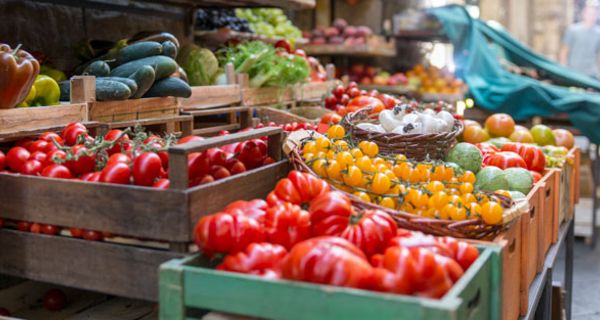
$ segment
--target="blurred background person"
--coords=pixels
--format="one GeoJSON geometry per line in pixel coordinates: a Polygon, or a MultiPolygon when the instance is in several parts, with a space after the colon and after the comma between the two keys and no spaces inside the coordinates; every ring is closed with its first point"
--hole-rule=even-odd
{"type": "Polygon", "coordinates": [[[572,69],[581,73],[598,79],[600,75],[599,69],[600,59],[600,29],[597,25],[598,15],[598,9],[597,0],[586,4],[581,13],[581,17],[580,22],[570,25],[565,32],[560,53],[560,63],[567,66],[572,69]]]}

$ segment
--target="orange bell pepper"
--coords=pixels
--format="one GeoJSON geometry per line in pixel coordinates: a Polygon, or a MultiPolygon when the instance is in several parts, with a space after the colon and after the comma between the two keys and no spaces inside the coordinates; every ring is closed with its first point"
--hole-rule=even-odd
{"type": "Polygon", "coordinates": [[[34,57],[24,50],[20,50],[20,45],[13,50],[8,44],[0,44],[0,109],[14,108],[22,101],[26,98],[39,72],[40,68],[38,61],[34,57]]]}

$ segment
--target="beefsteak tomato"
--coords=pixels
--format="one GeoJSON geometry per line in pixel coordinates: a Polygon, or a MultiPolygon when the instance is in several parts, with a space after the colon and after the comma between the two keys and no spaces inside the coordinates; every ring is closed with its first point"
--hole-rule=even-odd
{"type": "Polygon", "coordinates": [[[280,245],[289,250],[297,243],[311,237],[311,225],[309,213],[298,206],[291,203],[284,203],[283,205],[272,207],[268,209],[264,218],[264,225],[267,241],[280,245]]]}
{"type": "Polygon", "coordinates": [[[257,275],[266,275],[270,277],[274,274],[279,274],[280,265],[286,256],[288,251],[283,247],[279,245],[270,243],[252,243],[246,247],[244,251],[241,251],[235,254],[228,255],[222,260],[224,261],[215,268],[220,270],[257,275]]]}
{"type": "Polygon", "coordinates": [[[222,212],[202,217],[196,225],[194,230],[195,242],[201,251],[206,255],[210,257],[217,253],[236,253],[245,249],[249,244],[264,241],[264,231],[257,220],[241,215],[233,214],[225,212],[222,212]]]}
{"type": "Polygon", "coordinates": [[[520,155],[514,152],[506,151],[500,151],[502,152],[490,153],[484,157],[484,164],[490,166],[495,166],[502,169],[505,169],[513,167],[519,167],[527,169],[527,165],[520,155]]]}
{"type": "Polygon", "coordinates": [[[519,154],[521,158],[525,161],[528,170],[534,171],[541,172],[545,169],[545,156],[541,149],[535,146],[519,143],[507,143],[502,147],[501,151],[511,151],[519,154]]]}

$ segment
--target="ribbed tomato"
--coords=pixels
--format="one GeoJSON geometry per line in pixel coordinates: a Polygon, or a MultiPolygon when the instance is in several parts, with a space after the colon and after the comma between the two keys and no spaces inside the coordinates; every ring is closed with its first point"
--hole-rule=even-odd
{"type": "Polygon", "coordinates": [[[519,167],[527,169],[527,165],[520,155],[514,152],[504,151],[500,151],[502,152],[491,153],[484,157],[484,164],[490,166],[495,166],[499,168],[504,169],[514,167],[519,167]]]}
{"type": "Polygon", "coordinates": [[[313,176],[313,175],[294,170],[289,173],[288,177],[280,180],[277,184],[272,193],[266,198],[270,205],[275,205],[284,202],[289,202],[293,204],[300,205],[305,204],[311,201],[321,194],[328,192],[330,188],[326,181],[313,176]]]}
{"type": "Polygon", "coordinates": [[[508,143],[502,147],[501,151],[511,151],[516,153],[520,155],[527,165],[527,169],[534,171],[541,172],[545,169],[545,156],[543,152],[536,146],[519,143],[508,143]]]}
{"type": "Polygon", "coordinates": [[[374,267],[373,280],[373,289],[379,291],[396,293],[401,294],[411,294],[415,290],[413,282],[416,275],[416,267],[414,259],[411,254],[409,249],[398,246],[387,248],[384,254],[380,254],[373,256],[371,260],[374,267]]]}
{"type": "Polygon", "coordinates": [[[239,252],[235,254],[228,255],[224,258],[222,263],[215,268],[220,270],[265,276],[273,279],[273,275],[280,275],[280,265],[286,256],[288,251],[283,247],[279,245],[270,243],[252,243],[246,247],[244,251],[239,252]]]}
{"type": "Polygon", "coordinates": [[[298,206],[290,203],[283,203],[285,204],[273,207],[268,209],[264,218],[264,224],[267,240],[272,243],[278,244],[289,250],[298,242],[308,239],[311,235],[311,225],[309,213],[298,206]]]}
{"type": "Polygon", "coordinates": [[[216,253],[236,253],[245,249],[249,244],[264,241],[264,231],[257,220],[241,215],[233,214],[225,212],[218,213],[202,217],[196,225],[194,230],[195,242],[201,251],[206,255],[210,257],[216,253]]]}

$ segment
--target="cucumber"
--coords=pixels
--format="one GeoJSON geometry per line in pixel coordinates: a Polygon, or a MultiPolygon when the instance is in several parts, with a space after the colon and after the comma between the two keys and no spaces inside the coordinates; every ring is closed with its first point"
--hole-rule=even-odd
{"type": "Polygon", "coordinates": [[[70,101],[70,88],[71,90],[70,84],[70,80],[59,81],[58,83],[60,91],[60,95],[59,100],[62,101],[70,101]]]}
{"type": "Polygon", "coordinates": [[[133,74],[140,68],[143,66],[148,65],[153,67],[155,71],[155,75],[156,79],[166,78],[177,70],[177,63],[172,58],[164,56],[159,55],[157,56],[153,56],[131,61],[121,65],[118,67],[113,69],[109,76],[116,77],[129,77],[133,74]]]}
{"type": "Polygon", "coordinates": [[[137,82],[132,79],[128,78],[120,77],[102,77],[98,79],[104,80],[117,81],[122,83],[128,86],[130,90],[132,95],[136,93],[138,89],[138,87],[137,82]]]}
{"type": "Polygon", "coordinates": [[[109,75],[110,73],[110,68],[108,64],[104,61],[100,60],[96,61],[95,61],[86,67],[87,68],[83,71],[83,75],[93,75],[97,77],[104,77],[109,75]]]}
{"type": "Polygon", "coordinates": [[[161,54],[163,51],[163,45],[157,42],[153,41],[144,41],[131,44],[119,50],[117,54],[117,62],[119,65],[127,62],[161,54]]]}
{"type": "Polygon", "coordinates": [[[162,43],[162,54],[165,56],[172,57],[170,58],[176,59],[178,51],[178,49],[176,45],[171,41],[166,41],[162,43]]]}
{"type": "Polygon", "coordinates": [[[123,100],[128,99],[131,95],[131,91],[128,86],[121,82],[112,80],[104,80],[101,78],[96,80],[96,98],[98,101],[102,101],[123,100]]]}
{"type": "Polygon", "coordinates": [[[187,98],[191,96],[191,87],[187,83],[180,79],[175,77],[169,77],[155,82],[153,85],[143,97],[162,97],[169,96],[182,97],[187,98]]]}
{"type": "Polygon", "coordinates": [[[137,84],[138,88],[132,98],[141,98],[150,88],[153,84],[155,79],[155,74],[154,69],[150,66],[147,65],[142,67],[132,75],[131,74],[130,79],[134,80],[137,84]]]}

